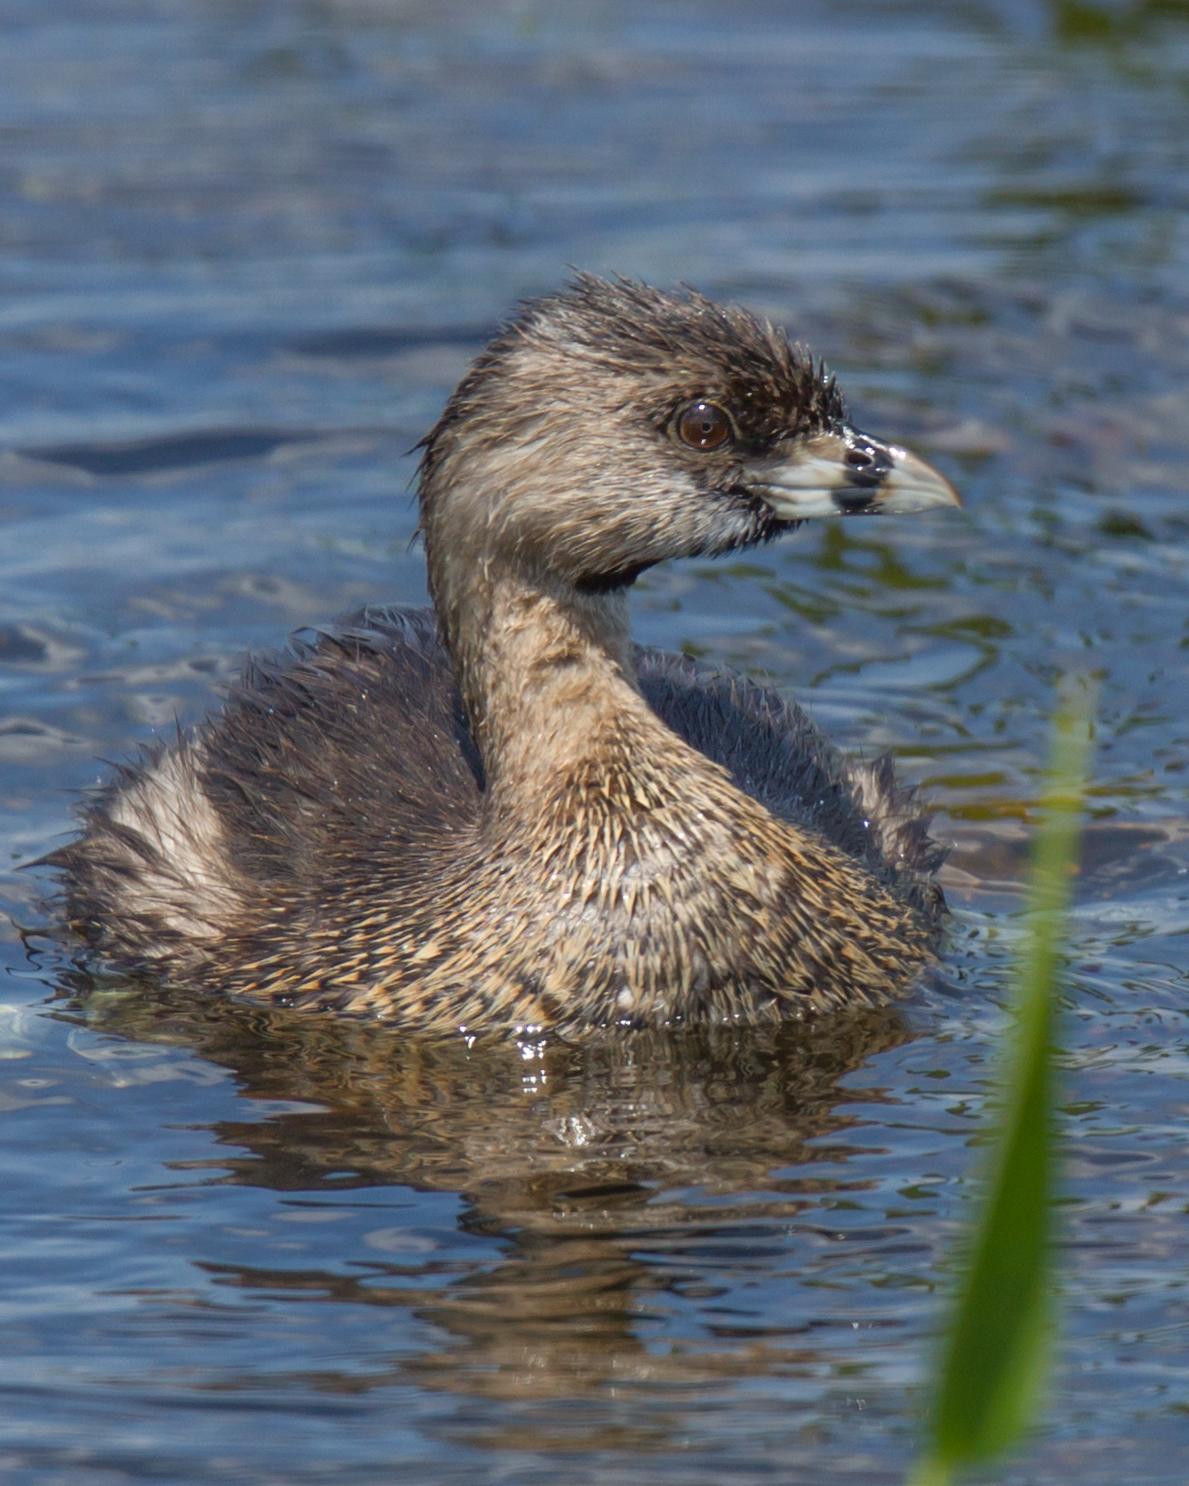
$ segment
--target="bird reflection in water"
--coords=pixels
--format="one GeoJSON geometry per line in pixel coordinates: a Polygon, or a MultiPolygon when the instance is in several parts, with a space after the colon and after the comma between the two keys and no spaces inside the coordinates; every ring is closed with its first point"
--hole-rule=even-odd
{"type": "MultiPolygon", "coordinates": [[[[318,1199],[395,1185],[461,1197],[460,1231],[487,1241],[474,1259],[415,1251],[422,1237],[387,1231],[322,1265],[232,1264],[195,1260],[215,1284],[314,1302],[405,1308],[430,1328],[430,1345],[410,1355],[406,1334],[395,1337],[392,1364],[321,1375],[315,1386],[336,1394],[407,1384],[490,1400],[584,1401],[583,1413],[548,1418],[476,1413],[474,1438],[506,1448],[541,1448],[583,1445],[667,1448],[678,1418],[665,1408],[630,1414],[632,1438],[608,1439],[607,1388],[620,1383],[686,1390],[727,1378],[820,1372],[821,1357],[805,1329],[739,1310],[728,1296],[715,1338],[649,1347],[655,1319],[684,1300],[712,1301],[718,1272],[724,1296],[743,1274],[821,1265],[834,1203],[854,1201],[869,1179],[848,1177],[843,1162],[863,1148],[847,1130],[858,1122],[855,1106],[880,1094],[842,1081],[874,1054],[909,1040],[909,1028],[896,1010],[876,1007],[760,1029],[613,1030],[575,1042],[415,1038],[377,1026],[134,989],[87,993],[80,975],[68,1013],[94,1030],[190,1051],[232,1073],[244,1105],[243,1119],[212,1122],[214,1180],[318,1199]],[[278,1102],[282,1108],[254,1116],[255,1101],[278,1102]]],[[[255,1372],[244,1372],[244,1389],[260,1386],[255,1372]]]]}

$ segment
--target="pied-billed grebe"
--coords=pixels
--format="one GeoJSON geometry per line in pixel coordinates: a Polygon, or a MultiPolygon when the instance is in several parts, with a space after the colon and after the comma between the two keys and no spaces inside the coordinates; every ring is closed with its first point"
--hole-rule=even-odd
{"type": "Polygon", "coordinates": [[[958,502],[950,483],[907,451],[854,431],[832,378],[775,327],[701,297],[583,275],[565,292],[530,303],[475,361],[425,442],[420,477],[421,523],[435,613],[374,609],[273,659],[251,661],[220,712],[187,736],[152,749],[84,807],[84,834],[48,859],[64,873],[70,922],[109,960],[183,984],[276,1003],[369,1014],[423,1029],[767,1019],[886,998],[909,983],[929,955],[942,907],[930,875],[940,856],[884,759],[871,765],[842,758],[798,708],[738,677],[630,644],[625,596],[639,573],[666,558],[723,553],[765,541],[813,516],[917,511],[958,502]]]}

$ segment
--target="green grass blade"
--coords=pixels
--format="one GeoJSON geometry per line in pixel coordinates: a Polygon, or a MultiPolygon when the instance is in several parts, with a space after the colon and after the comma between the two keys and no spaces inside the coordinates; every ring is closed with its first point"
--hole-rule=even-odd
{"type": "Polygon", "coordinates": [[[1004,1093],[987,1191],[960,1291],[935,1391],[931,1441],[912,1478],[916,1486],[944,1486],[956,1467],[988,1460],[1012,1444],[1037,1414],[1049,1356],[1053,1315],[1049,1253],[1052,1201],[1055,1187],[1051,1048],[1071,880],[1075,869],[1089,750],[1091,703],[1086,695],[1065,701],[1056,718],[1043,818],[1034,846],[1030,920],[1018,970],[1015,1032],[1004,1076],[1004,1093]]]}

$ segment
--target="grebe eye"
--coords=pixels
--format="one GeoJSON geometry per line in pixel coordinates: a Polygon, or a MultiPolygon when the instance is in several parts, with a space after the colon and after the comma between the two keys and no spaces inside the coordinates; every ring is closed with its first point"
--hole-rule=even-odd
{"type": "Polygon", "coordinates": [[[731,440],[733,432],[731,422],[724,410],[714,403],[700,399],[686,406],[679,414],[676,421],[676,430],[681,441],[690,447],[705,452],[719,449],[731,440]]]}

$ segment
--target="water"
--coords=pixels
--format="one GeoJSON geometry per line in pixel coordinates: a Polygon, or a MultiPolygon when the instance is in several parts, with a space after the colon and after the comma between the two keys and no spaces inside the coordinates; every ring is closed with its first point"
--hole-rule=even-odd
{"type": "Polygon", "coordinates": [[[301,1023],[83,983],[62,953],[15,930],[45,923],[30,876],[4,871],[3,957],[1,1470],[11,1482],[896,1482],[909,1457],[953,1248],[972,1194],[973,1140],[991,1078],[1053,681],[1070,668],[1098,678],[1098,754],[1062,1033],[1068,1158],[1061,1262],[1066,1326],[1045,1429],[1001,1481],[1180,1484],[1189,1436],[1186,993],[1189,350],[1189,25],[1176,3],[671,4],[114,3],[8,1],[0,81],[0,789],[3,862],[16,866],[62,839],[72,792],[100,776],[95,762],[203,710],[244,651],[366,601],[420,600],[407,454],[470,356],[514,299],[556,285],[568,264],[698,285],[776,315],[830,356],[864,425],[910,442],[955,474],[969,502],[964,516],[822,526],[740,561],[662,568],[640,583],[634,619],[642,640],[711,655],[797,692],[849,748],[891,748],[938,805],[954,919],[942,969],[902,1010],[752,1037],[604,1037],[586,1046],[428,1045],[364,1029],[301,1023]]]}

